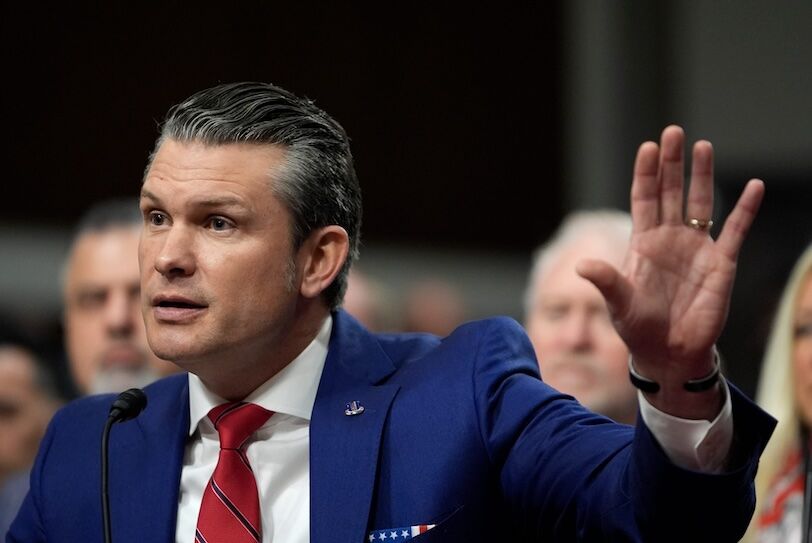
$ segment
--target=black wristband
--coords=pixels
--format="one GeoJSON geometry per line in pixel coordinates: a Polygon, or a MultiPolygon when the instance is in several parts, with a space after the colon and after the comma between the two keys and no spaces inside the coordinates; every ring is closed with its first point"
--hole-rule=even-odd
{"type": "MultiPolygon", "coordinates": [[[[687,381],[683,384],[683,388],[689,392],[703,392],[712,388],[720,380],[720,358],[717,350],[714,347],[714,370],[707,376],[702,378],[687,381]]],[[[656,393],[661,389],[660,384],[655,381],[646,378],[637,373],[634,368],[631,353],[628,360],[630,382],[637,388],[646,393],[656,393]]]]}
{"type": "Polygon", "coordinates": [[[637,388],[646,393],[655,393],[660,390],[660,386],[657,382],[645,378],[640,375],[634,370],[631,353],[628,359],[629,373],[629,377],[632,384],[637,388]]]}

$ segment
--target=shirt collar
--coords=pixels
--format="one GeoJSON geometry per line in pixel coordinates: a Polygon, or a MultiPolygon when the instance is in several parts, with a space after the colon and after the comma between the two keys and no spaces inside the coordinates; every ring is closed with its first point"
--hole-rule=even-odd
{"type": "MultiPolygon", "coordinates": [[[[327,354],[332,324],[332,316],[328,315],[314,339],[298,356],[279,372],[251,393],[245,400],[277,413],[288,414],[310,421],[317,391],[327,354]]],[[[202,419],[206,417],[212,408],[227,401],[208,390],[197,375],[189,373],[189,397],[190,419],[189,436],[194,433],[202,419]]]]}

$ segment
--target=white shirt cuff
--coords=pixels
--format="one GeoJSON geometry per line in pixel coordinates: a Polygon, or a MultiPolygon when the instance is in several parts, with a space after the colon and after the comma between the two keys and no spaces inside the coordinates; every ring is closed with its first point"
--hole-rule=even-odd
{"type": "Polygon", "coordinates": [[[638,399],[643,420],[672,462],[681,468],[708,473],[719,473],[723,471],[729,454],[733,436],[732,406],[729,389],[726,381],[722,379],[722,391],[725,396],[725,403],[720,413],[713,421],[684,419],[672,416],[656,409],[646,399],[642,392],[638,391],[638,399]]]}

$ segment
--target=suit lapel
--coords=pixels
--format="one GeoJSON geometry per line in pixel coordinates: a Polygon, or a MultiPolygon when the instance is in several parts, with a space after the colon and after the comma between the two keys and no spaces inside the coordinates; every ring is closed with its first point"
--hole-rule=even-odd
{"type": "Polygon", "coordinates": [[[395,385],[379,384],[394,371],[394,367],[373,336],[343,312],[334,314],[333,331],[328,355],[320,383],[311,421],[310,432],[311,542],[316,543],[365,541],[376,475],[381,437],[390,406],[399,388],[395,385]],[[363,413],[348,416],[345,412],[346,403],[358,401],[363,408],[363,413]]]}
{"type": "Polygon", "coordinates": [[[185,445],[189,426],[188,377],[183,373],[145,389],[148,399],[147,409],[137,419],[116,425],[111,432],[110,453],[110,483],[111,523],[114,541],[134,541],[167,542],[174,541],[180,478],[185,445]]]}
{"type": "MultiPolygon", "coordinates": [[[[326,543],[336,541],[365,541],[378,463],[380,442],[390,406],[399,389],[397,385],[380,384],[396,369],[375,338],[344,312],[334,314],[333,332],[312,415],[310,435],[311,539],[312,543],[326,543]],[[345,415],[345,405],[356,400],[364,407],[363,413],[352,416],[345,415]]],[[[110,434],[110,496],[113,536],[116,541],[174,542],[181,470],[189,424],[188,379],[185,374],[172,377],[147,388],[148,406],[138,419],[117,425],[110,434]]]]}

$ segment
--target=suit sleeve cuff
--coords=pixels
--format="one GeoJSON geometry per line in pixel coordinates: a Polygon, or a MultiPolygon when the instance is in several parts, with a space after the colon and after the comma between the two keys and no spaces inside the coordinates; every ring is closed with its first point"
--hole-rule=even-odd
{"type": "Polygon", "coordinates": [[[722,391],[725,396],[724,407],[713,421],[683,419],[664,413],[651,405],[638,390],[638,398],[642,420],[647,426],[670,460],[676,465],[682,468],[707,473],[718,474],[724,470],[730,450],[733,437],[733,424],[731,396],[727,382],[722,379],[722,391]]]}

